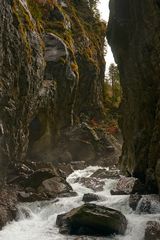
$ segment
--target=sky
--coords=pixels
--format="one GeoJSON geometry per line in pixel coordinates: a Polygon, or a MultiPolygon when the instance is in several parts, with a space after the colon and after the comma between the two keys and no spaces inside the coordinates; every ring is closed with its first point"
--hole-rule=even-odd
{"type": "MultiPolygon", "coordinates": [[[[109,0],[99,0],[98,8],[100,12],[101,16],[101,18],[107,22],[108,22],[109,14],[109,0]]],[[[107,55],[105,56],[106,64],[106,74],[107,74],[109,66],[111,63],[115,63],[112,52],[108,44],[107,45],[107,55]]]]}

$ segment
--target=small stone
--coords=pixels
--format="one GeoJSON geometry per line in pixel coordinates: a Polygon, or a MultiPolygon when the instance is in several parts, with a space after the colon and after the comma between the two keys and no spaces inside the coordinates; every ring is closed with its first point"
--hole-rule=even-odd
{"type": "Polygon", "coordinates": [[[98,195],[91,193],[87,193],[86,195],[85,193],[82,199],[82,201],[87,202],[98,201],[100,199],[98,195]]]}

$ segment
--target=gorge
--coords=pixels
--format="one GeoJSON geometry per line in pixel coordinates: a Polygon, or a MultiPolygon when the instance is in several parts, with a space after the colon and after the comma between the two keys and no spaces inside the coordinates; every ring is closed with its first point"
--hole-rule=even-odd
{"type": "Polygon", "coordinates": [[[123,0],[109,0],[110,16],[108,25],[100,19],[96,6],[98,1],[90,0],[0,0],[0,159],[0,187],[1,191],[0,202],[0,240],[33,240],[37,239],[42,240],[80,240],[103,239],[145,240],[160,239],[160,171],[159,148],[160,135],[159,118],[159,97],[160,19],[159,15],[160,5],[158,0],[135,1],[123,0]],[[122,98],[119,110],[112,108],[105,101],[105,63],[104,54],[106,37],[111,47],[119,72],[122,91],[122,98]],[[117,118],[119,118],[120,131],[117,125],[117,118]],[[78,221],[75,214],[79,216],[78,221]]]}

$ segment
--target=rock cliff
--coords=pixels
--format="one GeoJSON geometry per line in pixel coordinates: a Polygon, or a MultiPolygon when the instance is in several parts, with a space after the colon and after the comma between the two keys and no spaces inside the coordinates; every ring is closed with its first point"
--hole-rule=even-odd
{"type": "Polygon", "coordinates": [[[73,125],[73,123],[78,122],[82,114],[86,114],[91,118],[101,118],[103,115],[103,85],[105,64],[103,53],[106,28],[105,24],[99,21],[92,9],[89,6],[87,1],[55,0],[1,0],[0,5],[0,112],[0,161],[1,176],[5,174],[9,162],[24,161],[29,158],[37,160],[51,159],[52,150],[54,145],[64,129],[73,125]]]}
{"type": "Polygon", "coordinates": [[[159,15],[160,11],[160,3],[158,0],[154,1],[141,1],[137,0],[133,1],[125,0],[110,0],[110,11],[111,9],[108,31],[108,40],[119,68],[123,93],[123,97],[121,106],[122,116],[120,123],[123,134],[124,140],[123,150],[120,162],[122,169],[127,173],[139,178],[146,183],[149,192],[158,192],[157,185],[160,189],[160,158],[159,154],[160,140],[160,126],[159,122],[160,118],[159,78],[160,74],[160,69],[159,65],[160,59],[160,33],[159,29],[160,25],[160,19],[159,15]]]}

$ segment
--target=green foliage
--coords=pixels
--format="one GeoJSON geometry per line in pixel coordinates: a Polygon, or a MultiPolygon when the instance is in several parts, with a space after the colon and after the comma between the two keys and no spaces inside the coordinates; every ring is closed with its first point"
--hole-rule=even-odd
{"type": "Polygon", "coordinates": [[[119,104],[120,104],[122,92],[121,90],[119,74],[118,68],[115,64],[111,64],[109,68],[109,72],[107,77],[106,79],[104,91],[105,95],[105,102],[111,105],[112,108],[118,108],[119,104]]]}
{"type": "Polygon", "coordinates": [[[107,131],[111,133],[117,130],[118,128],[119,110],[119,105],[121,101],[122,92],[120,84],[119,72],[117,67],[115,64],[111,64],[109,68],[109,72],[104,84],[104,104],[105,108],[106,116],[105,122],[108,127],[108,129],[107,131]]]}

